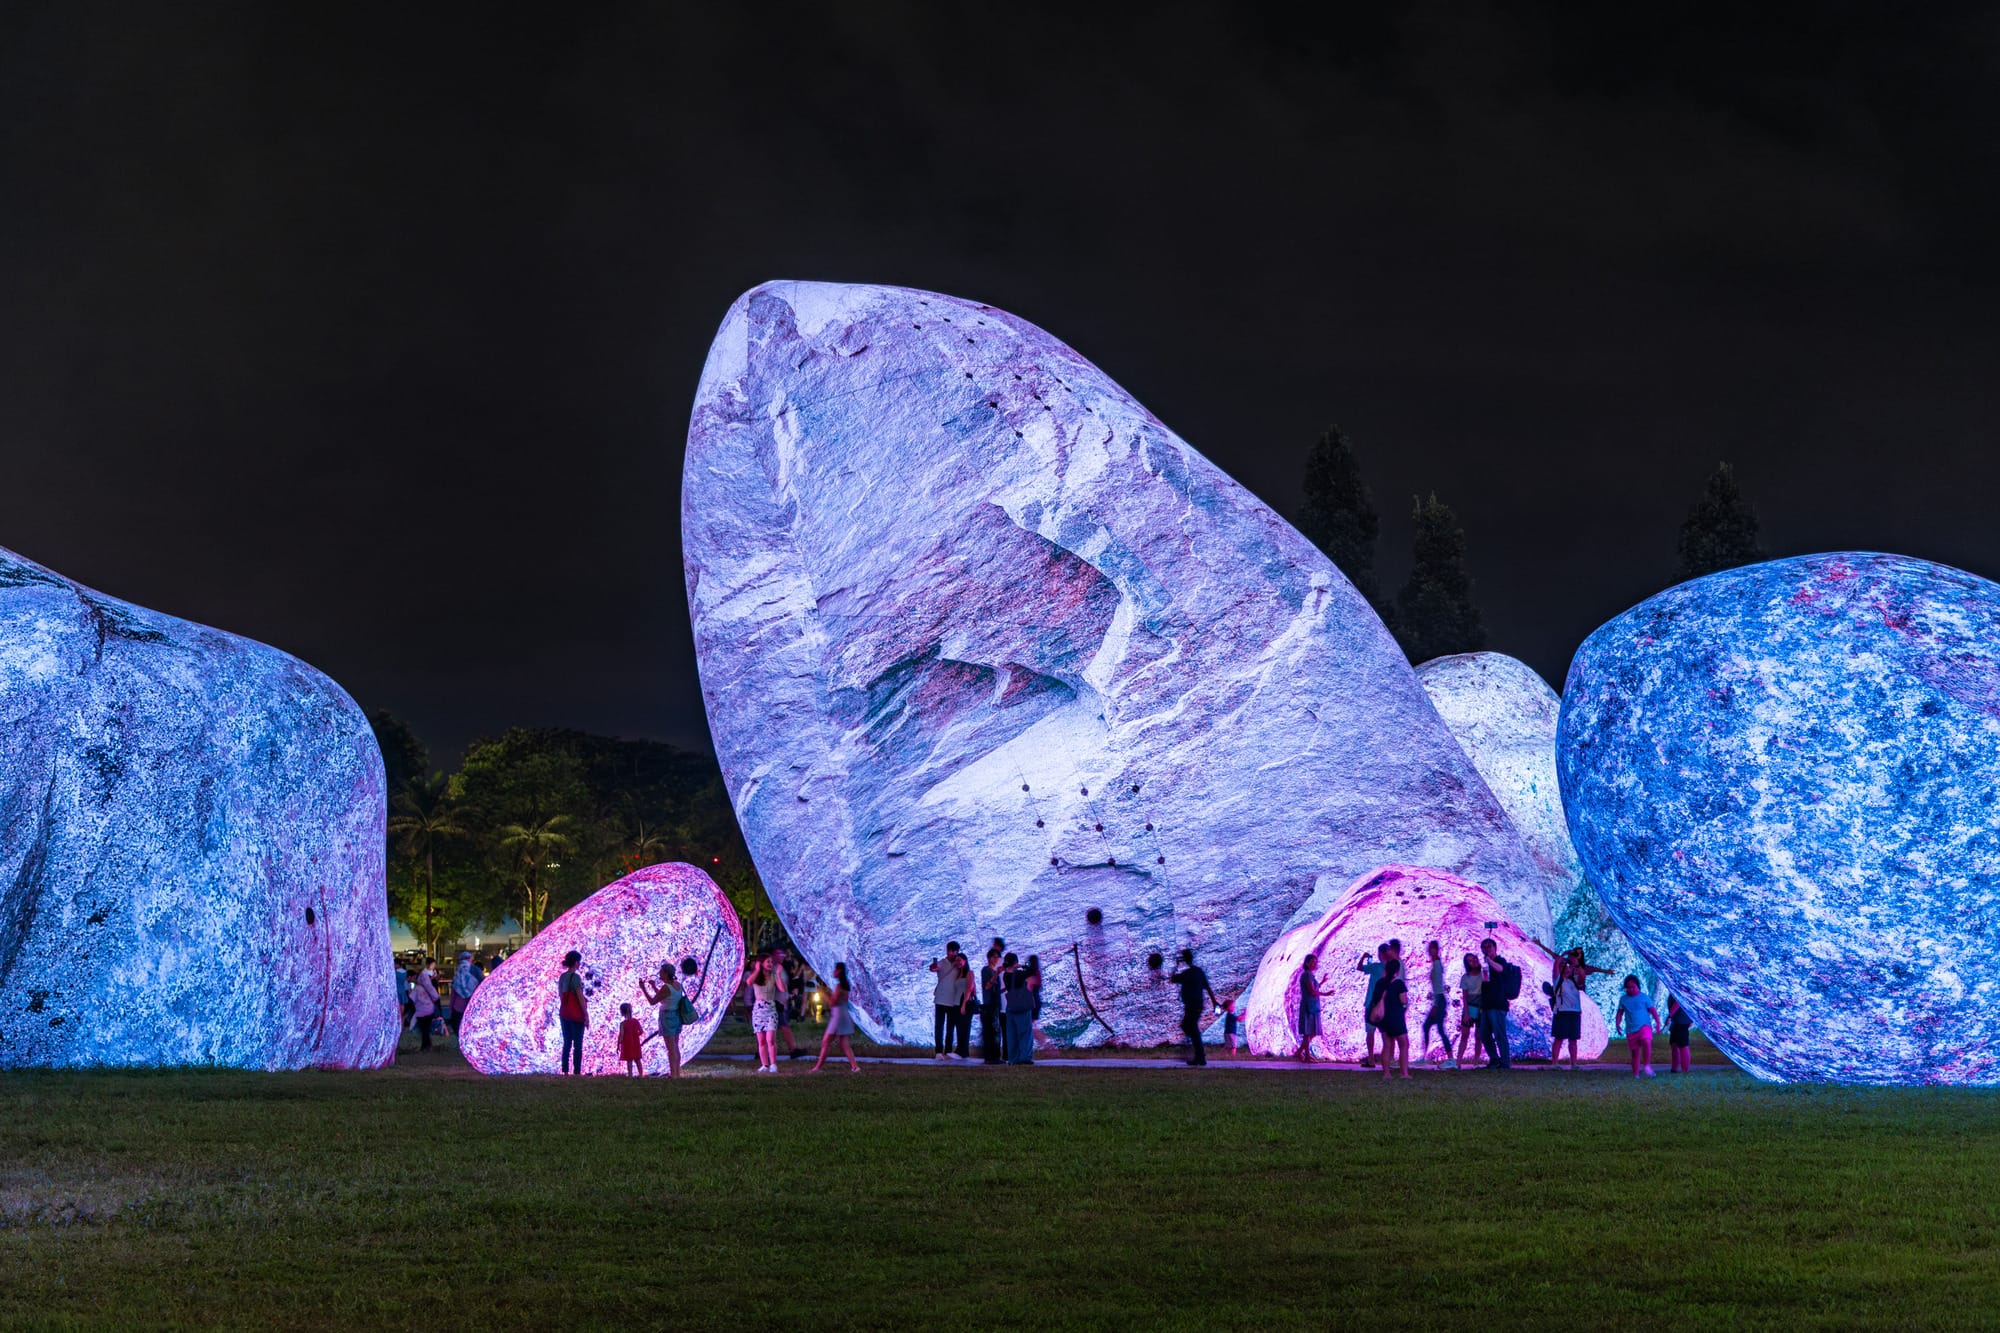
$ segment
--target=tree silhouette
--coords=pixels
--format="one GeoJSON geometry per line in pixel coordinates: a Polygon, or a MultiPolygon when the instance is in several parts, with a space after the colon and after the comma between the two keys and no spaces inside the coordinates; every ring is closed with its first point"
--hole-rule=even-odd
{"type": "Polygon", "coordinates": [[[1416,664],[1441,656],[1483,650],[1487,639],[1482,619],[1474,600],[1472,582],[1465,568],[1465,536],[1454,512],[1434,495],[1414,500],[1413,564],[1409,578],[1395,598],[1393,629],[1410,662],[1416,664]]]}
{"type": "Polygon", "coordinates": [[[1338,426],[1328,426],[1308,454],[1303,484],[1304,502],[1299,518],[1298,529],[1336,565],[1355,588],[1380,611],[1375,566],[1379,521],[1370,490],[1363,481],[1352,445],[1338,426]]]}
{"type": "Polygon", "coordinates": [[[524,935],[532,937],[545,923],[549,893],[543,872],[560,867],[546,858],[570,850],[576,843],[567,831],[575,822],[570,816],[559,814],[527,824],[510,824],[498,829],[498,845],[504,850],[514,852],[520,876],[523,908],[520,922],[524,935]]]}
{"type": "Polygon", "coordinates": [[[427,956],[436,957],[438,937],[435,897],[435,856],[440,843],[464,834],[451,803],[448,780],[441,772],[428,777],[418,777],[407,782],[391,804],[395,812],[386,827],[404,854],[422,858],[425,892],[421,935],[427,956]]]}
{"type": "Polygon", "coordinates": [[[1760,561],[1765,554],[1759,539],[1759,524],[1753,509],[1743,498],[1730,465],[1724,461],[1708,477],[1703,493],[1682,524],[1678,544],[1682,581],[1760,561]]]}

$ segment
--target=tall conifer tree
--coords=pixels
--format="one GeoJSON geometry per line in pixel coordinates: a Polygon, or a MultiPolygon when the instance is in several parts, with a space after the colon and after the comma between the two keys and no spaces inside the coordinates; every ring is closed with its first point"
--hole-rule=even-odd
{"type": "Polygon", "coordinates": [[[1741,493],[1729,463],[1720,463],[1707,480],[1702,496],[1691,509],[1680,530],[1678,548],[1683,581],[1764,559],[1756,514],[1741,493]]]}
{"type": "Polygon", "coordinates": [[[1375,568],[1379,521],[1370,490],[1364,482],[1351,443],[1337,426],[1328,426],[1311,450],[1307,461],[1303,485],[1304,499],[1298,526],[1372,605],[1380,609],[1375,568]]]}
{"type": "Polygon", "coordinates": [[[1446,655],[1479,651],[1487,644],[1483,620],[1473,598],[1473,585],[1465,566],[1465,535],[1453,511],[1433,495],[1415,500],[1413,518],[1413,563],[1409,578],[1396,597],[1393,626],[1397,639],[1413,665],[1446,655]]]}

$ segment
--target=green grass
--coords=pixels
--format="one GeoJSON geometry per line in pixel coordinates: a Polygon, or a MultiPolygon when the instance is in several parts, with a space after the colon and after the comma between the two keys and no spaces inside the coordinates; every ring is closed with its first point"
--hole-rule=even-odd
{"type": "Polygon", "coordinates": [[[1126,1069],[871,1068],[863,1075],[755,1077],[744,1066],[703,1062],[686,1082],[477,1078],[447,1048],[380,1074],[20,1073],[0,1076],[0,1325],[13,1326],[912,1328],[1626,1327],[1974,1326],[2000,1318],[2000,1099],[1974,1092],[1766,1087],[1722,1067],[1641,1083],[1612,1072],[1421,1075],[1409,1084],[1352,1074],[1126,1069]]]}

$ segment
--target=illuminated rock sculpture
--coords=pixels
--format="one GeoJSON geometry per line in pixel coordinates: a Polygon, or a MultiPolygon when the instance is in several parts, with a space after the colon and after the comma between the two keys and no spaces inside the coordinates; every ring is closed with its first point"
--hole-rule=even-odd
{"type": "Polygon", "coordinates": [[[690,425],[681,511],[688,593],[710,727],[744,833],[772,899],[816,968],[849,962],[860,1017],[877,1034],[927,1042],[933,1029],[931,960],[954,938],[977,955],[994,934],[1044,964],[1042,1032],[1063,1044],[1178,1041],[1179,1003],[1147,955],[1191,944],[1222,991],[1247,985],[1268,943],[1323,877],[1340,884],[1388,860],[1440,865],[1496,886],[1513,914],[1547,933],[1546,884],[1500,808],[1436,716],[1395,643],[1360,596],[1309,542],[1165,427],[1093,365],[1046,333],[1002,311],[946,296],[880,287],[778,282],[750,291],[733,306],[711,350],[690,425]]]}
{"type": "MultiPolygon", "coordinates": [[[[1421,1054],[1422,1026],[1429,1003],[1427,940],[1439,939],[1452,1001],[1446,1028],[1456,1044],[1462,1015],[1458,987],[1465,953],[1479,953],[1482,939],[1494,938],[1500,955],[1523,970],[1521,993],[1509,1010],[1510,1047],[1513,1058],[1547,1057],[1551,1047],[1551,1000],[1541,992],[1554,960],[1505,917],[1498,903],[1482,887],[1456,876],[1423,867],[1391,865],[1364,874],[1336,899],[1326,915],[1290,928],[1273,944],[1262,960],[1243,1010],[1253,1053],[1290,1056],[1299,1049],[1298,1020],[1301,966],[1308,955],[1317,956],[1320,989],[1333,991],[1322,999],[1322,1035],[1312,1043],[1312,1055],[1322,1060],[1357,1061],[1366,1053],[1364,1003],[1370,979],[1356,968],[1362,955],[1393,939],[1402,941],[1409,993],[1407,1016],[1412,1061],[1421,1054]]],[[[1583,998],[1579,1056],[1590,1060],[1601,1054],[1609,1040],[1604,1016],[1592,999],[1583,998]]]]}
{"type": "Polygon", "coordinates": [[[384,779],[380,754],[365,718],[339,686],[301,662],[265,645],[131,605],[82,587],[13,553],[0,549],[0,1067],[215,1065],[257,1069],[382,1066],[392,1059],[400,1025],[391,967],[384,881],[384,779]]]}
{"type": "Polygon", "coordinates": [[[474,992],[459,1033],[461,1051],[475,1068],[486,1074],[558,1073],[561,1043],[556,990],[565,954],[580,952],[590,1020],[584,1042],[584,1068],[591,1075],[623,1074],[616,1037],[622,1003],[631,1003],[646,1032],[645,1065],[649,1075],[667,1072],[666,1050],[656,1039],[659,1012],[646,1004],[638,982],[657,982],[660,966],[694,959],[699,971],[687,988],[698,1018],[681,1029],[680,1046],[684,1062],[697,1054],[716,1031],[744,968],[745,952],[740,922],[728,899],[705,873],[689,864],[669,863],[645,867],[604,887],[564,913],[503,962],[474,992]]]}
{"type": "Polygon", "coordinates": [[[1584,877],[1568,833],[1557,776],[1556,741],[1561,699],[1530,666],[1504,654],[1485,652],[1436,658],[1417,667],[1417,676],[1441,716],[1523,838],[1548,883],[1567,887],[1549,898],[1556,949],[1584,948],[1589,964],[1609,971],[1591,976],[1585,990],[1609,1013],[1623,993],[1623,978],[1637,974],[1649,994],[1658,988],[1654,973],[1623,936],[1584,877]]]}
{"type": "Polygon", "coordinates": [[[1720,1049],[1759,1078],[1872,1083],[2000,1083],[2000,972],[1994,965],[2000,882],[2000,586],[1952,568],[1900,556],[1850,553],[1793,558],[1723,572],[1666,591],[1601,627],[1577,652],[1565,691],[1558,753],[1566,810],[1579,855],[1613,916],[1720,1049]]]}

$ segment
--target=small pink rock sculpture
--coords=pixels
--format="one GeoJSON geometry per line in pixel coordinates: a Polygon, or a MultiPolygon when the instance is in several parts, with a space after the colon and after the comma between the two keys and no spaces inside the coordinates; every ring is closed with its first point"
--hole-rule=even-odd
{"type": "Polygon", "coordinates": [[[682,1060],[693,1059],[715,1032],[743,971],[745,954],[740,921],[725,895],[704,872],[688,864],[668,863],[643,868],[608,885],[564,913],[506,961],[478,987],[466,1012],[460,1039],[461,1051],[475,1068],[486,1074],[557,1073],[561,1042],[557,1008],[557,985],[566,953],[580,952],[590,1018],[584,1045],[585,1070],[592,1075],[623,1074],[618,1052],[619,1004],[631,1003],[645,1030],[645,1067],[648,1074],[665,1073],[668,1055],[656,1036],[659,1016],[639,991],[641,978],[657,983],[660,966],[694,958],[700,970],[687,989],[698,1016],[681,1030],[682,1060]]]}
{"type": "MultiPolygon", "coordinates": [[[[1421,1029],[1429,1003],[1427,940],[1440,940],[1449,1000],[1446,1028],[1455,1047],[1463,1012],[1459,987],[1465,953],[1477,954],[1483,938],[1495,938],[1500,955],[1523,970],[1521,993],[1509,1008],[1509,1031],[1513,1058],[1549,1055],[1552,1001],[1540,988],[1549,979],[1552,958],[1502,914],[1493,897],[1478,885],[1436,869],[1392,864],[1369,872],[1349,887],[1323,917],[1302,923],[1280,936],[1263,957],[1244,1009],[1251,1051],[1258,1054],[1291,1056],[1299,1047],[1300,970],[1307,955],[1317,955],[1322,1002],[1322,1035],[1312,1043],[1312,1054],[1322,1060],[1357,1061],[1366,1051],[1364,1002],[1370,979],[1356,968],[1361,955],[1392,939],[1401,939],[1409,1001],[1407,1013],[1412,1061],[1421,1054],[1421,1029]]],[[[1601,1012],[1587,996],[1583,1001],[1579,1055],[1591,1060],[1604,1051],[1609,1035],[1601,1012]]]]}

